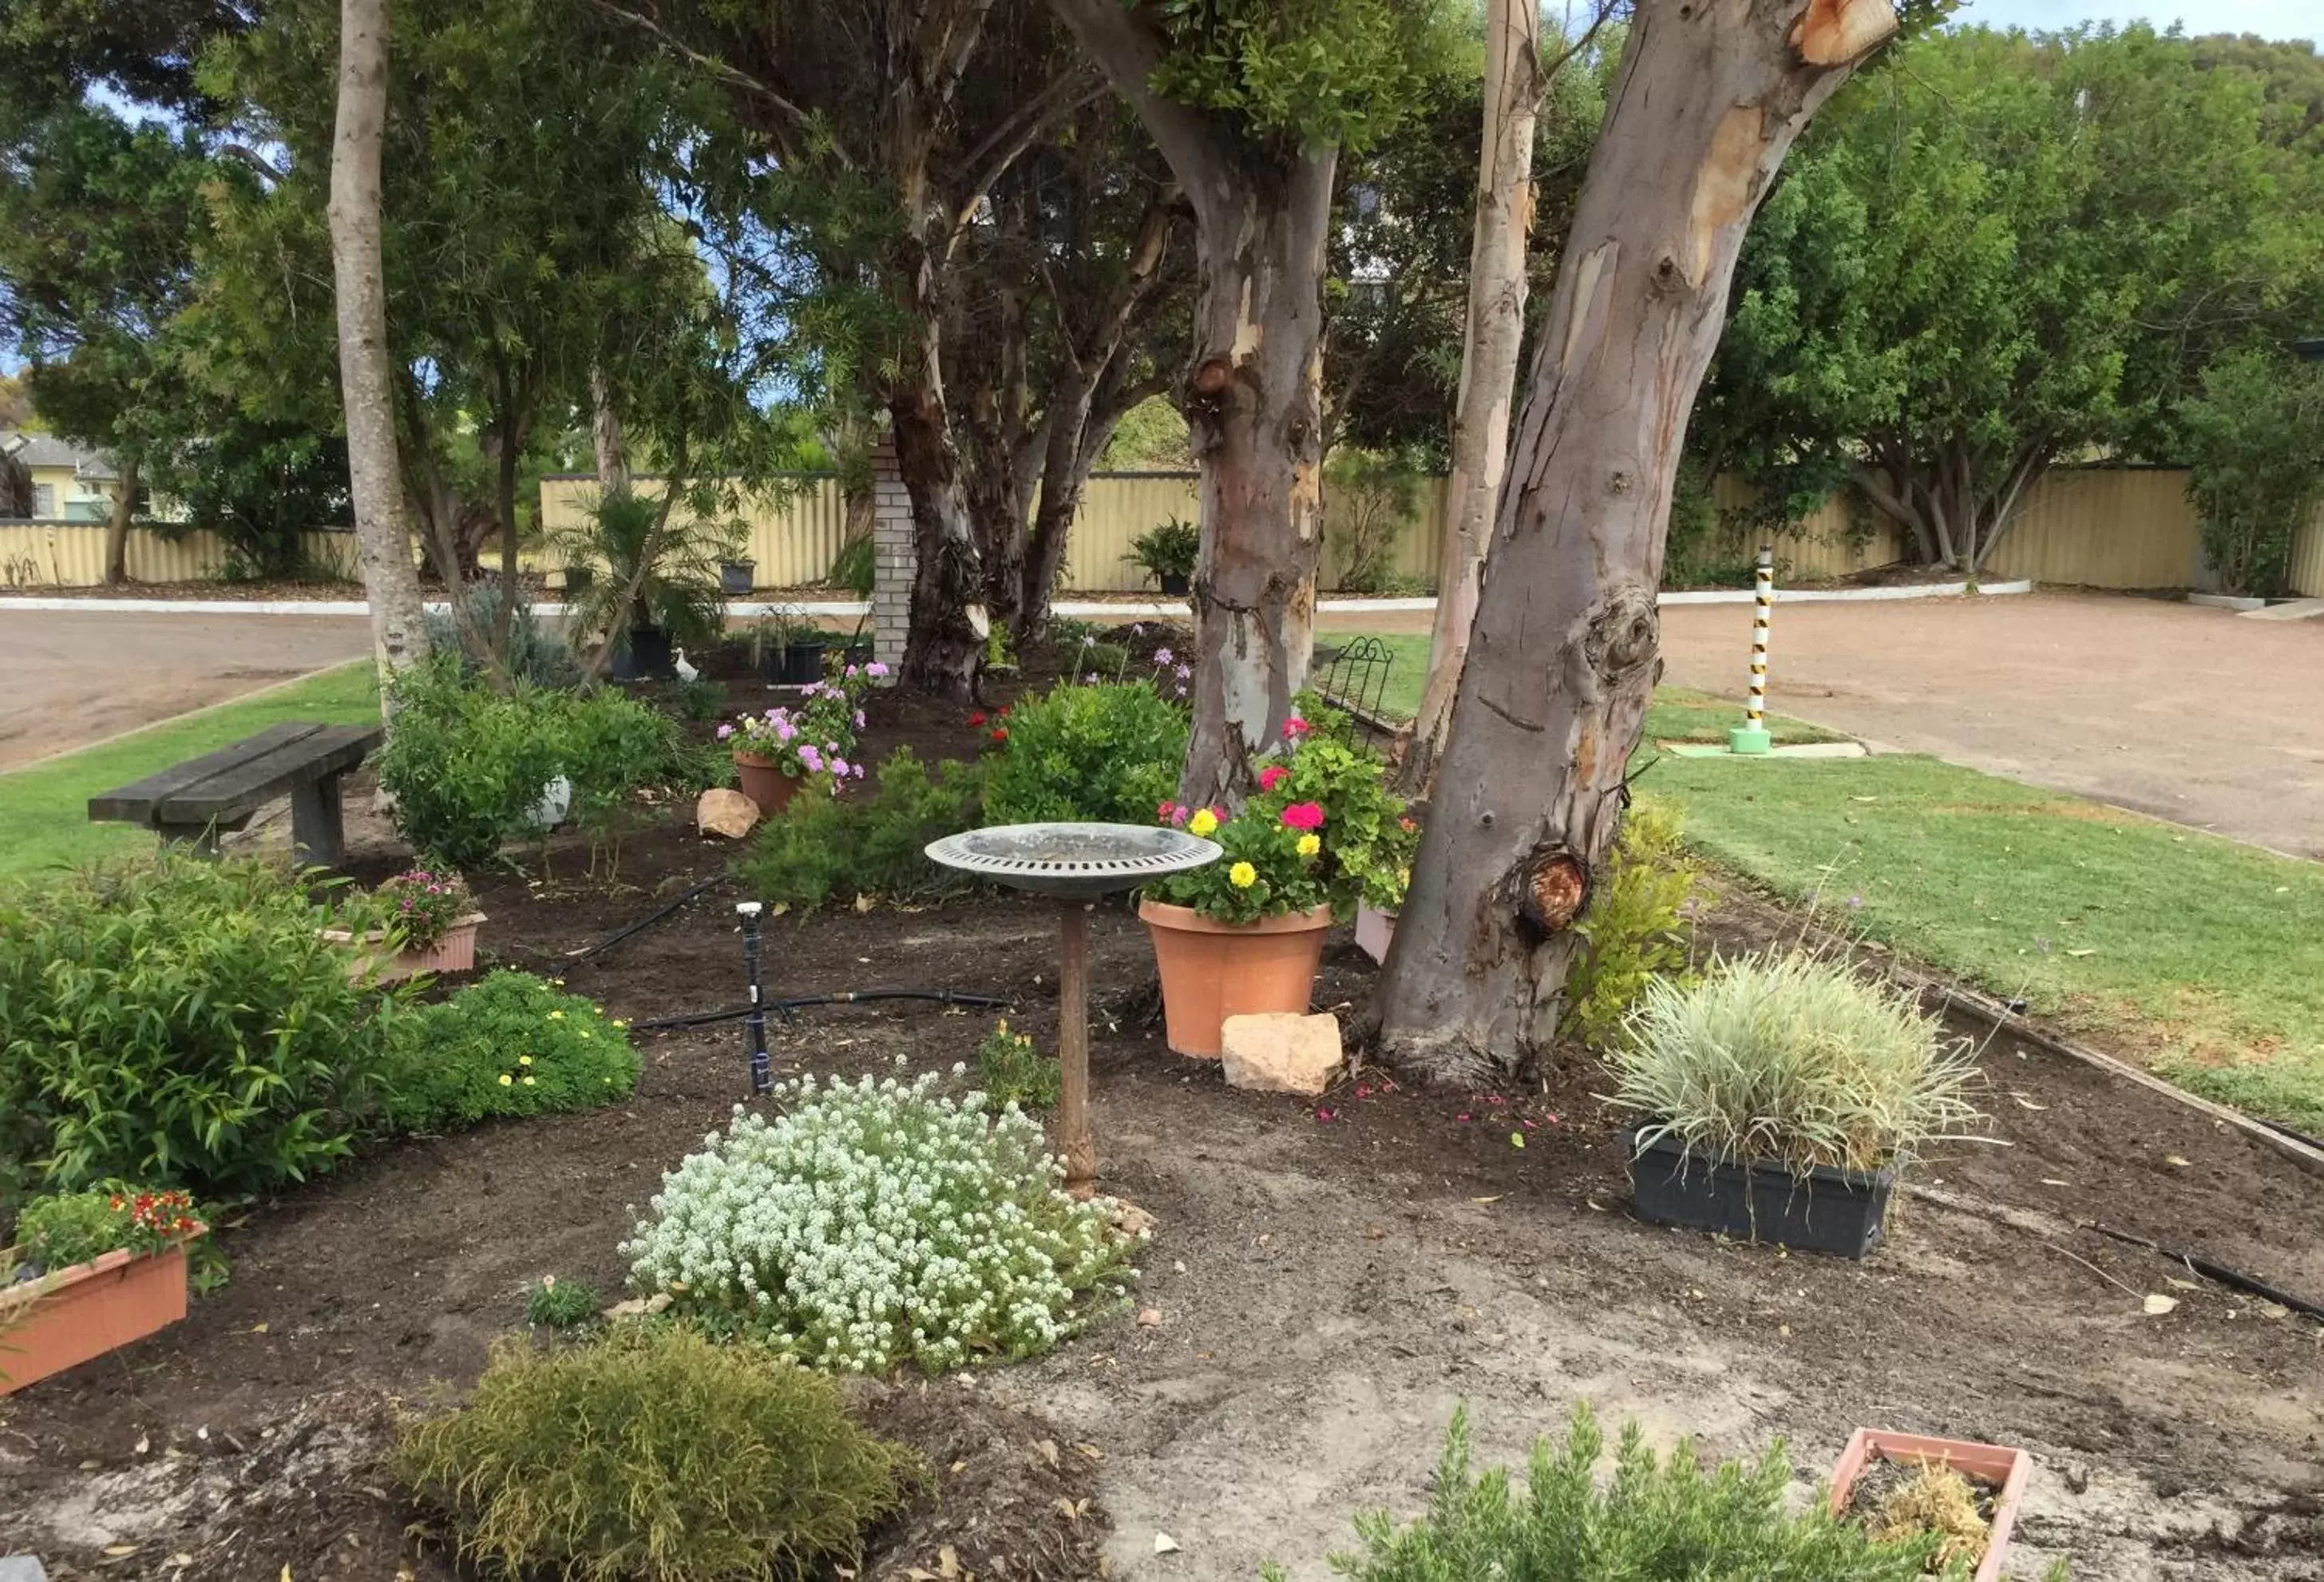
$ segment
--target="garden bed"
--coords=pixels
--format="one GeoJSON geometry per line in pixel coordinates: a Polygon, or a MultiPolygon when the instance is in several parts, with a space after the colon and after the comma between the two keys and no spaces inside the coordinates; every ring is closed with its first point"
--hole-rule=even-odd
{"type": "MultiPolygon", "coordinates": [[[[1247,1578],[1270,1556],[1314,1578],[1358,1506],[1417,1507],[1454,1402],[1468,1399],[1481,1458],[1510,1459],[1580,1398],[1731,1455],[1785,1434],[1804,1480],[1821,1477],[1859,1423],[2025,1446],[2038,1465],[2011,1555],[2026,1575],[2057,1554],[2109,1581],[2324,1577],[2312,1433],[2324,1396],[2318,1328],[2070,1224],[2090,1217],[2312,1296],[2324,1291],[2324,1208],[2310,1180],[2267,1149],[2162,1096],[2004,1038],[1984,1049],[1998,1146],[1952,1146],[1914,1179],[2042,1232],[1905,1195],[1884,1245],[1863,1265],[1651,1227],[1634,1220],[1604,1075],[1578,1058],[1526,1092],[1421,1091],[1368,1074],[1313,1103],[1241,1093],[1163,1048],[1145,932],[1123,905],[1093,919],[1093,1060],[1101,1184],[1157,1216],[1137,1307],[1038,1364],[941,1384],[864,1387],[869,1420],[931,1456],[940,1494],[880,1541],[870,1577],[937,1570],[939,1551],[1012,1557],[1007,1577],[1085,1577],[1102,1543],[1118,1577],[1247,1578]],[[2168,1315],[2144,1313],[2144,1293],[2176,1298],[2168,1315]]],[[[748,1092],[739,1024],[638,1037],[645,1070],[629,1104],[392,1144],[217,1227],[235,1279],[171,1329],[0,1405],[0,1550],[41,1552],[55,1576],[231,1577],[450,1577],[377,1464],[392,1414],[468,1385],[543,1273],[619,1288],[631,1207],[748,1092]]],[[[488,960],[544,972],[633,1022],[733,1004],[744,997],[732,892],[715,890],[602,955],[572,954],[722,868],[735,850],[672,824],[628,844],[617,888],[586,886],[581,854],[560,844],[550,883],[512,874],[477,883],[488,960]]],[[[1055,1049],[1054,910],[1045,903],[981,893],[928,911],[838,910],[770,922],[770,995],[946,987],[1013,998],[1012,1024],[1055,1049]]],[[[899,1002],[815,1009],[769,1028],[776,1074],[946,1069],[970,1058],[990,1016],[899,1002]]],[[[893,696],[874,704],[868,757],[908,741],[926,758],[965,755],[979,737],[954,707],[893,696]]],[[[1318,1009],[1360,1001],[1375,971],[1342,928],[1326,948],[1318,1009]]],[[[409,866],[408,853],[379,844],[358,860],[366,880],[409,866]]]]}

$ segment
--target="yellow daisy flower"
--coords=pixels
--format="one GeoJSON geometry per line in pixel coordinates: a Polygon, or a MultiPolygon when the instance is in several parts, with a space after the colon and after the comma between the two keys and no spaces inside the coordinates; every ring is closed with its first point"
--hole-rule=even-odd
{"type": "Polygon", "coordinates": [[[1321,851],[1322,844],[1319,837],[1311,832],[1301,837],[1296,843],[1297,854],[1303,857],[1311,857],[1315,856],[1321,851]]]}
{"type": "Polygon", "coordinates": [[[1205,808],[1195,811],[1188,820],[1187,828],[1192,834],[1198,837],[1208,837],[1215,832],[1219,825],[1218,819],[1209,809],[1205,808]]]}
{"type": "Polygon", "coordinates": [[[501,1085],[505,1086],[512,1085],[512,1078],[510,1074],[503,1073],[499,1079],[501,1085]]]}
{"type": "Polygon", "coordinates": [[[523,1066],[530,1066],[533,1062],[533,1058],[529,1055],[521,1055],[519,1063],[523,1066]]]}
{"type": "Polygon", "coordinates": [[[549,1020],[562,1020],[566,1017],[562,1010],[552,1010],[549,1014],[549,1020]]]}
{"type": "Polygon", "coordinates": [[[1257,882],[1258,874],[1252,865],[1247,861],[1238,861],[1230,868],[1229,876],[1231,884],[1239,888],[1249,888],[1257,882]]]}
{"type": "Polygon", "coordinates": [[[529,1086],[535,1085],[535,1078],[528,1073],[522,1079],[524,1085],[529,1086]]]}
{"type": "Polygon", "coordinates": [[[612,1022],[612,1026],[617,1030],[627,1029],[628,1023],[625,1020],[617,1019],[612,1022]]]}

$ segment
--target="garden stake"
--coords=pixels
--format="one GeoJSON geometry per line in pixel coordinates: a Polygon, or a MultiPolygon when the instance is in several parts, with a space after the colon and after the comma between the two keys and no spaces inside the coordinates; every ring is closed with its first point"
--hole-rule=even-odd
{"type": "Polygon", "coordinates": [[[1771,752],[1772,741],[1765,724],[1768,641],[1774,593],[1772,546],[1762,545],[1757,553],[1755,570],[1755,609],[1746,724],[1729,730],[1729,751],[1735,754],[1763,755],[1771,752]]]}
{"type": "Polygon", "coordinates": [[[742,920],[750,995],[747,1026],[747,1045],[752,1093],[760,1095],[770,1093],[771,1087],[770,1068],[766,1039],[761,974],[761,902],[750,901],[737,903],[736,910],[742,920]]]}

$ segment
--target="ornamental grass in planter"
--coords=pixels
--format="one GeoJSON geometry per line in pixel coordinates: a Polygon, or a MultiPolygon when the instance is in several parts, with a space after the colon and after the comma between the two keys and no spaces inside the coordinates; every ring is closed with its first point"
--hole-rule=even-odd
{"type": "Polygon", "coordinates": [[[1306,1012],[1326,930],[1334,919],[1352,916],[1359,901],[1392,880],[1398,895],[1416,834],[1400,800],[1386,790],[1384,763],[1338,730],[1296,715],[1286,722],[1282,745],[1258,771],[1258,790],[1231,819],[1216,808],[1190,809],[1166,800],[1157,810],[1161,820],[1220,842],[1221,860],[1147,887],[1139,910],[1152,939],[1162,983],[1167,1045],[1180,1054],[1214,1058],[1222,1050],[1223,1021],[1237,1014],[1306,1012]]]}
{"type": "Polygon", "coordinates": [[[207,1233],[189,1193],[124,1188],[32,1198],[23,1210],[15,1231],[20,1245],[0,1253],[0,1396],[135,1341],[186,1317],[189,1283],[187,1246],[207,1233]]]}
{"type": "Polygon", "coordinates": [[[1794,1247],[1864,1256],[1882,1235],[1891,1187],[1898,1173],[1930,1143],[1961,1139],[1984,1118],[1965,1096],[1977,1070],[1968,1041],[1950,1039],[1905,988],[1870,980],[1816,953],[1777,950],[1718,961],[1694,984],[1650,980],[1607,1059],[1618,1081],[1612,1101],[1643,1117],[1628,1136],[1637,1211],[1652,1220],[1794,1247]]]}

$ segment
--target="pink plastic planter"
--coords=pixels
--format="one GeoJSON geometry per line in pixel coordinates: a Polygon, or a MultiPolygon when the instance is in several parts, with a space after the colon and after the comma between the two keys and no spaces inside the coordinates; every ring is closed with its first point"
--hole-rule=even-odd
{"type": "Polygon", "coordinates": [[[1846,1513],[1852,1486],[1868,1462],[1876,1459],[1907,1465],[1934,1462],[1997,1489],[1985,1553],[1971,1582],[1999,1582],[2014,1522],[2031,1469],[2031,1459],[2021,1448],[1860,1428],[1854,1431],[1832,1475],[1831,1510],[1836,1516],[1846,1513]]]}

